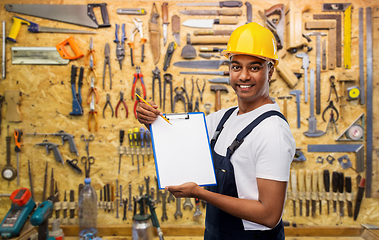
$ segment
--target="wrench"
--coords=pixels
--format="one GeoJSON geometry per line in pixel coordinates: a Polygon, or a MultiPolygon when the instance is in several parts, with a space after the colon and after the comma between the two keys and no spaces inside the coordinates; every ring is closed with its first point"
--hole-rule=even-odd
{"type": "Polygon", "coordinates": [[[149,185],[150,177],[148,176],[149,177],[144,177],[146,188],[146,194],[149,195],[149,188],[150,190],[149,185]]]}
{"type": "Polygon", "coordinates": [[[160,195],[161,192],[160,192],[158,184],[157,177],[155,177],[156,185],[156,203],[160,203],[161,202],[160,195]]]}
{"type": "Polygon", "coordinates": [[[163,195],[162,193],[162,214],[161,219],[163,223],[164,220],[168,220],[166,205],[166,203],[167,191],[164,191],[163,195]]]}
{"type": "Polygon", "coordinates": [[[144,196],[143,195],[144,186],[143,185],[139,185],[139,188],[140,196],[144,196]]]}
{"type": "Polygon", "coordinates": [[[170,203],[171,201],[175,202],[175,198],[171,192],[170,193],[168,199],[167,197],[167,202],[170,203]]]}
{"type": "Polygon", "coordinates": [[[150,188],[150,192],[151,198],[153,203],[155,203],[154,197],[155,189],[156,188],[152,187],[150,188]]]}
{"type": "Polygon", "coordinates": [[[122,201],[123,203],[122,198],[122,185],[120,185],[120,206],[123,206],[123,204],[122,201]]]}
{"type": "Polygon", "coordinates": [[[131,198],[132,200],[131,196],[132,190],[131,192],[131,187],[132,187],[130,183],[129,186],[129,199],[130,201],[129,202],[128,211],[132,211],[132,205],[131,198]]]}
{"type": "Polygon", "coordinates": [[[180,216],[182,218],[183,215],[180,208],[181,208],[181,198],[177,198],[176,205],[176,212],[174,214],[175,219],[179,218],[177,217],[180,216]]]}
{"type": "Polygon", "coordinates": [[[119,218],[119,210],[118,212],[119,208],[118,203],[119,199],[116,199],[116,218],[119,218]]]}
{"type": "Polygon", "coordinates": [[[183,209],[186,209],[188,206],[190,208],[190,212],[193,208],[193,205],[190,199],[191,198],[185,198],[185,200],[183,204],[183,209]]]}
{"type": "Polygon", "coordinates": [[[123,199],[124,209],[123,208],[124,212],[122,213],[124,213],[123,216],[123,221],[126,220],[127,220],[126,215],[126,207],[128,203],[128,199],[126,198],[124,201],[123,199]]]}
{"type": "Polygon", "coordinates": [[[193,216],[194,221],[198,221],[199,220],[201,215],[202,215],[202,213],[200,209],[200,200],[197,198],[195,198],[196,208],[195,212],[193,216]]]}
{"type": "Polygon", "coordinates": [[[116,197],[119,197],[118,192],[119,183],[118,185],[118,179],[116,179],[116,197]]]}

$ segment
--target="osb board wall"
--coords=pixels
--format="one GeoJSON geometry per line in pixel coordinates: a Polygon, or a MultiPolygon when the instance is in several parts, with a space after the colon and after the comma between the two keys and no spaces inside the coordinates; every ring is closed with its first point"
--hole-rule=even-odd
{"type": "MultiPolygon", "coordinates": [[[[92,133],[96,139],[90,143],[90,155],[94,157],[96,162],[91,168],[92,183],[98,193],[106,183],[115,184],[117,178],[123,187],[123,196],[128,197],[128,185],[132,183],[132,195],[139,195],[138,186],[144,184],[144,177],[150,177],[150,186],[155,187],[155,170],[153,157],[143,165],[140,157],[141,174],[137,173],[136,163],[132,165],[131,156],[122,156],[121,175],[117,173],[119,156],[117,152],[120,128],[126,131],[135,127],[142,127],[135,118],[133,112],[134,101],[130,95],[135,68],[131,66],[129,47],[125,44],[125,57],[121,71],[116,58],[114,41],[115,24],[126,23],[126,42],[129,42],[131,30],[134,26],[132,15],[116,15],[117,8],[131,8],[142,7],[146,9],[147,15],[138,16],[143,22],[143,36],[148,39],[148,22],[153,1],[107,1],[109,17],[112,27],[96,29],[97,35],[73,35],[84,54],[89,48],[90,37],[92,36],[97,59],[96,68],[97,74],[96,85],[100,98],[96,108],[98,112],[99,128],[98,132],[88,132],[87,124],[89,107],[85,102],[89,85],[85,80],[82,91],[84,115],[79,117],[70,116],[72,98],[70,80],[71,65],[85,66],[84,58],[72,61],[68,65],[58,66],[11,65],[11,46],[54,46],[70,36],[66,34],[32,34],[27,32],[26,25],[22,27],[15,43],[7,42],[6,51],[7,65],[7,78],[0,81],[1,95],[6,90],[20,90],[23,94],[20,109],[23,121],[19,123],[7,122],[4,116],[8,108],[5,104],[3,108],[2,134],[0,140],[2,158],[0,168],[5,165],[5,138],[8,124],[12,135],[14,128],[22,129],[26,133],[53,133],[62,130],[74,135],[79,153],[79,157],[69,152],[68,144],[59,147],[64,160],[85,157],[85,144],[79,137],[84,134],[86,138],[92,133]],[[114,109],[118,101],[120,91],[124,91],[124,97],[128,107],[129,116],[125,119],[125,109],[121,106],[120,117],[112,118],[108,109],[105,118],[101,117],[107,93],[111,94],[111,101],[114,109]],[[113,87],[109,91],[109,78],[106,72],[106,89],[102,87],[105,42],[110,44],[113,87]]],[[[44,148],[34,145],[43,141],[44,136],[23,136],[22,152],[20,154],[20,187],[29,187],[27,160],[31,162],[36,200],[40,202],[42,197],[45,163],[48,162],[48,180],[52,167],[58,184],[61,202],[65,190],[75,190],[76,201],[78,185],[83,182],[84,176],[79,175],[67,166],[55,161],[52,154],[47,156],[44,148]]],[[[288,120],[297,143],[297,147],[301,147],[308,161],[293,164],[292,169],[329,169],[329,171],[342,171],[345,176],[351,176],[353,180],[353,193],[357,192],[356,180],[357,174],[353,169],[343,170],[337,162],[331,165],[325,161],[321,164],[315,162],[318,156],[326,157],[328,153],[307,153],[307,144],[336,144],[335,140],[338,135],[329,131],[327,135],[317,138],[307,138],[302,133],[308,130],[309,105],[304,103],[302,94],[301,109],[301,128],[296,128],[296,104],[293,98],[288,101],[288,120]]],[[[293,217],[291,200],[286,202],[283,219],[301,224],[314,225],[353,225],[361,223],[379,223],[378,198],[363,199],[360,215],[357,221],[345,216],[341,217],[336,213],[326,214],[326,202],[323,200],[323,213],[314,217],[299,216],[293,217]]],[[[145,62],[140,63],[141,51],[140,38],[138,33],[135,37],[135,64],[141,66],[146,86],[148,100],[152,99],[152,71],[155,67],[151,56],[149,38],[145,45],[145,62]]],[[[374,7],[375,1],[356,1],[351,1],[353,6],[352,15],[352,69],[358,70],[359,65],[358,50],[358,8],[373,7],[373,14],[378,17],[378,9],[374,7]]],[[[194,29],[181,26],[180,34],[181,44],[175,51],[168,72],[173,75],[174,87],[183,85],[183,79],[186,78],[187,88],[191,92],[190,75],[179,75],[180,68],[172,66],[174,62],[182,60],[180,53],[186,42],[186,33],[192,33],[194,29]]],[[[361,113],[365,113],[365,105],[361,105],[356,101],[349,101],[343,118],[337,121],[339,133],[347,128],[361,113]]],[[[204,224],[204,217],[197,223],[192,218],[194,211],[182,210],[184,218],[174,219],[176,203],[167,203],[168,219],[160,224],[204,224]]],[[[2,1],[0,6],[1,20],[5,20],[8,34],[12,21],[13,14],[5,11],[4,4],[13,3],[86,4],[86,1],[2,1]]],[[[332,71],[326,70],[321,72],[321,110],[326,109],[329,92],[329,77],[343,71],[343,67],[332,71]]],[[[278,100],[278,96],[288,96],[290,89],[278,75],[274,75],[274,80],[270,86],[270,95],[278,101],[279,106],[283,107],[283,100],[278,100]]],[[[378,116],[375,110],[374,115],[373,193],[374,197],[379,186],[377,174],[379,169],[377,151],[378,126],[375,120],[378,116]]],[[[296,1],[297,8],[310,10],[303,13],[303,23],[313,19],[312,15],[321,13],[323,1],[312,1],[312,7],[305,1],[296,1]]],[[[374,102],[373,106],[377,106],[377,84],[378,64],[375,60],[379,54],[378,43],[378,21],[374,18],[374,41],[372,50],[374,54],[374,102]]],[[[128,211],[126,221],[122,221],[122,212],[120,208],[120,218],[116,220],[115,213],[109,213],[99,210],[99,224],[130,224],[132,220],[132,212],[128,211]]],[[[253,21],[264,24],[258,13],[280,2],[288,5],[288,1],[253,1],[253,21]]],[[[44,26],[88,30],[84,27],[46,20],[35,17],[19,15],[44,26]]],[[[169,21],[174,14],[180,15],[181,22],[197,17],[179,14],[179,10],[192,9],[175,5],[179,1],[168,1],[169,21]]],[[[302,60],[288,53],[283,60],[294,70],[302,73],[302,60]]],[[[226,108],[238,104],[231,88],[228,85],[229,93],[222,93],[222,107],[226,108]]],[[[212,103],[214,112],[215,95],[210,90],[210,83],[206,84],[203,101],[200,105],[200,110],[205,111],[203,103],[212,103]]],[[[0,193],[10,193],[18,188],[15,180],[9,183],[0,178],[0,193]]],[[[316,42],[313,36],[313,41],[308,45],[314,48],[309,54],[311,68],[316,69],[316,42]]],[[[0,198],[0,220],[9,209],[10,201],[5,198],[0,198]]],[[[163,82],[163,63],[167,45],[164,47],[161,39],[161,56],[158,64],[163,82]]],[[[316,115],[318,121],[317,129],[325,131],[327,124],[322,119],[322,115],[316,115]]],[[[246,23],[246,6],[242,5],[243,15],[239,17],[239,25],[246,23]]],[[[12,165],[16,167],[16,156],[12,139],[12,165]]],[[[217,76],[195,75],[193,79],[210,79],[217,76]]],[[[174,40],[170,24],[168,30],[168,43],[174,40]]],[[[295,88],[305,91],[302,77],[295,88]]],[[[48,140],[59,144],[61,139],[49,135],[48,140]]],[[[162,204],[158,204],[156,211],[159,219],[162,214],[162,204]]],[[[176,106],[177,112],[184,112],[183,104],[179,102],[176,106]]],[[[216,26],[215,29],[231,29],[236,26],[216,26]]],[[[355,154],[347,154],[353,163],[355,169],[355,154]]],[[[200,96],[195,86],[193,102],[200,96]]],[[[166,96],[166,112],[169,112],[169,97],[166,96]]],[[[160,16],[162,1],[156,1],[160,16]]],[[[337,159],[345,153],[330,153],[337,159]]],[[[211,19],[217,16],[199,16],[198,18],[211,19]]],[[[336,83],[339,95],[341,86],[336,83]]],[[[225,65],[218,70],[228,70],[225,65]]],[[[123,146],[129,144],[126,137],[123,146]]],[[[80,168],[84,169],[83,164],[79,163],[80,168]]],[[[162,18],[158,22],[161,27],[162,18]]],[[[304,33],[311,32],[303,29],[304,33]]],[[[199,45],[194,47],[199,50],[199,45]]],[[[205,214],[205,209],[200,209],[205,214]]]]}

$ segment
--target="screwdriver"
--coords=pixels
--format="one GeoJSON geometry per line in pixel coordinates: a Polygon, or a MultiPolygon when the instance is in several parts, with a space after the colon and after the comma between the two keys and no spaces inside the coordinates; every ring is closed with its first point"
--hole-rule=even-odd
{"type": "Polygon", "coordinates": [[[121,162],[122,153],[121,148],[122,144],[124,140],[124,130],[120,130],[119,134],[120,140],[119,138],[120,143],[119,156],[119,163],[118,174],[120,174],[121,162]]]}
{"type": "Polygon", "coordinates": [[[145,142],[145,130],[142,126],[140,129],[140,141],[142,158],[143,162],[143,166],[145,166],[144,159],[145,142]]]}
{"type": "Polygon", "coordinates": [[[19,152],[21,152],[21,137],[23,133],[20,129],[16,129],[14,130],[15,146],[15,151],[17,154],[17,186],[19,186],[19,177],[20,173],[19,168],[19,152]]]}
{"type": "Polygon", "coordinates": [[[133,155],[134,157],[133,148],[133,141],[134,143],[133,136],[133,130],[131,129],[129,129],[128,132],[129,143],[131,155],[132,157],[132,165],[134,165],[134,160],[133,155]]]}
{"type": "Polygon", "coordinates": [[[145,140],[148,156],[148,161],[150,161],[150,152],[151,148],[150,150],[151,146],[150,144],[151,138],[150,131],[147,129],[146,128],[145,135],[145,140]]]}
{"type": "Polygon", "coordinates": [[[136,126],[136,128],[134,128],[133,135],[134,145],[136,149],[137,161],[137,165],[138,173],[140,173],[139,164],[139,154],[140,138],[139,130],[136,126]]]}

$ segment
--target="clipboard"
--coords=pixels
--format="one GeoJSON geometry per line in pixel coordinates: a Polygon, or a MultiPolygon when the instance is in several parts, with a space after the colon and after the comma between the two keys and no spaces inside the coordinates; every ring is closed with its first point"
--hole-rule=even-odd
{"type": "Polygon", "coordinates": [[[163,189],[167,186],[178,185],[188,182],[194,182],[201,186],[217,185],[210,144],[205,119],[204,113],[200,112],[194,113],[172,114],[166,114],[165,117],[170,121],[172,125],[168,123],[162,118],[158,117],[154,123],[150,125],[150,130],[158,184],[159,189],[163,189]]]}

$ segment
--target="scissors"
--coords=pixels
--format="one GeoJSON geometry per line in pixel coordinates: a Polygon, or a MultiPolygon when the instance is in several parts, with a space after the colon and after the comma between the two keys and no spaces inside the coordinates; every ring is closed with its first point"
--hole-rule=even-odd
{"type": "Polygon", "coordinates": [[[68,158],[66,161],[70,167],[72,167],[73,170],[80,174],[82,174],[82,170],[77,166],[78,162],[77,159],[69,160],[68,158]]]}
{"type": "Polygon", "coordinates": [[[86,146],[85,148],[87,153],[87,160],[89,157],[89,142],[94,141],[94,136],[92,135],[91,134],[87,140],[84,135],[81,135],[80,139],[85,142],[86,146]]]}
{"type": "Polygon", "coordinates": [[[85,166],[85,170],[86,178],[89,178],[91,165],[93,165],[95,162],[95,158],[91,156],[91,157],[88,158],[84,156],[81,158],[81,162],[84,163],[85,166]]]}

